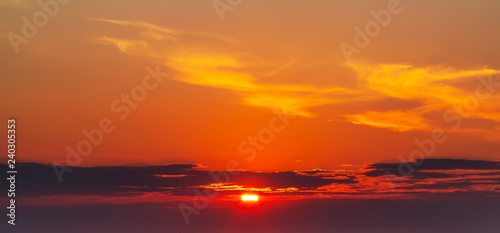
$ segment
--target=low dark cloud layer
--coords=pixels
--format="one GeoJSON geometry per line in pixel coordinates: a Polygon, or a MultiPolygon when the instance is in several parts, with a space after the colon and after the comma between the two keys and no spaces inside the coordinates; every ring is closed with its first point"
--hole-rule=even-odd
{"type": "MultiPolygon", "coordinates": [[[[454,159],[429,159],[410,163],[414,169],[408,176],[399,176],[402,164],[396,163],[381,163],[369,164],[359,172],[352,172],[318,169],[303,171],[283,171],[271,172],[243,171],[235,175],[226,172],[212,171],[195,164],[174,164],[159,166],[153,166],[133,167],[129,166],[109,167],[75,167],[72,172],[63,174],[63,182],[59,182],[52,166],[43,164],[33,163],[18,164],[18,174],[16,175],[17,195],[21,197],[35,197],[57,195],[91,195],[115,197],[133,196],[148,193],[160,193],[178,196],[194,196],[193,188],[206,188],[218,190],[224,194],[237,194],[246,190],[254,190],[272,195],[276,194],[292,196],[301,196],[318,194],[325,195],[380,195],[425,195],[432,194],[498,196],[500,192],[500,163],[493,161],[454,159]]],[[[6,165],[2,163],[1,167],[6,170],[6,165]]],[[[3,189],[9,186],[2,184],[3,189]]]]}
{"type": "Polygon", "coordinates": [[[433,171],[454,170],[475,170],[479,171],[486,170],[495,170],[500,171],[500,162],[492,161],[458,159],[427,159],[423,160],[417,160],[413,162],[397,163],[377,163],[371,164],[366,167],[368,171],[364,174],[371,177],[375,177],[388,175],[405,176],[409,175],[415,178],[419,178],[423,179],[430,178],[447,178],[459,176],[461,174],[449,174],[441,172],[435,172],[433,171]]]}
{"type": "MultiPolygon", "coordinates": [[[[442,170],[500,170],[500,162],[492,161],[477,160],[455,159],[430,159],[420,160],[420,159],[410,163],[416,171],[442,170]]],[[[387,171],[391,171],[393,172],[397,171],[401,163],[376,163],[368,165],[367,169],[371,169],[387,171]]]]}
{"type": "MultiPolygon", "coordinates": [[[[336,176],[336,174],[321,174],[311,175],[294,171],[272,172],[253,172],[243,171],[234,176],[226,172],[202,170],[197,164],[173,164],[161,166],[129,167],[125,166],[115,167],[75,167],[72,172],[63,174],[63,181],[59,182],[51,165],[34,163],[17,164],[18,170],[17,181],[19,185],[18,193],[22,196],[61,195],[128,195],[141,192],[168,192],[174,195],[192,195],[192,188],[229,181],[226,185],[241,185],[245,187],[278,189],[291,188],[297,188],[307,190],[313,190],[319,187],[334,184],[356,183],[355,178],[342,176],[335,179],[329,179],[336,176]]],[[[5,169],[6,165],[0,165],[5,169]]]]}

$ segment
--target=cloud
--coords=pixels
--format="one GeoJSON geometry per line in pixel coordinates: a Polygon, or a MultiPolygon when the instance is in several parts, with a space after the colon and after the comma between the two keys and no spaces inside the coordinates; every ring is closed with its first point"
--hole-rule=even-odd
{"type": "MultiPolygon", "coordinates": [[[[418,164],[423,164],[419,166],[415,166],[416,171],[442,170],[500,170],[500,162],[479,160],[455,159],[426,159],[424,160],[417,160],[413,163],[418,164]]],[[[371,169],[385,171],[396,171],[401,163],[375,163],[368,165],[366,169],[371,170],[371,169]]]]}
{"type": "MultiPolygon", "coordinates": [[[[405,64],[372,64],[354,63],[344,66],[335,63],[327,64],[321,59],[294,55],[275,58],[267,54],[274,49],[266,47],[265,52],[258,50],[253,42],[239,40],[203,32],[176,30],[146,22],[95,18],[89,20],[140,29],[140,33],[127,38],[108,35],[93,38],[94,42],[115,46],[121,51],[131,55],[156,59],[176,72],[170,77],[184,83],[228,90],[240,96],[244,105],[268,108],[281,108],[286,106],[290,114],[306,117],[315,117],[319,114],[313,110],[319,106],[364,103],[365,109],[368,103],[385,102],[389,99],[399,100],[408,103],[417,103],[405,109],[397,108],[389,108],[382,111],[359,110],[355,112],[347,113],[351,107],[338,114],[352,123],[390,129],[396,131],[432,131],[444,119],[436,114],[430,117],[428,113],[438,112],[443,113],[449,109],[455,114],[462,114],[459,108],[465,108],[477,94],[477,86],[485,83],[477,77],[489,79],[500,71],[486,67],[475,67],[463,69],[440,65],[423,67],[418,67],[405,64]],[[315,80],[317,75],[322,80],[344,80],[341,82],[311,82],[307,84],[301,80],[315,80]],[[321,74],[332,74],[332,77],[321,76],[321,74]],[[332,67],[342,71],[331,72],[332,67]]],[[[492,93],[486,98],[482,98],[478,107],[466,112],[468,118],[477,119],[488,119],[500,123],[500,109],[496,103],[500,100],[499,92],[491,92],[491,86],[483,89],[492,93]]],[[[475,124],[460,129],[460,133],[478,133],[475,124]]],[[[484,129],[483,136],[493,141],[498,137],[484,129]]]]}
{"type": "Polygon", "coordinates": [[[129,49],[140,50],[146,48],[147,44],[145,41],[139,40],[134,40],[118,39],[104,36],[104,37],[97,38],[93,38],[91,39],[97,43],[105,45],[114,45],[121,51],[129,54],[133,52],[129,49]]]}
{"type": "Polygon", "coordinates": [[[399,170],[403,165],[400,163],[377,163],[368,165],[364,173],[367,177],[382,178],[390,182],[394,192],[409,193],[414,192],[420,195],[433,194],[444,194],[461,195],[466,194],[470,196],[476,195],[480,196],[484,195],[489,196],[499,196],[500,192],[500,162],[479,160],[453,159],[428,159],[414,161],[413,164],[421,164],[418,166],[414,166],[415,170],[410,176],[400,176],[399,170]]]}
{"type": "Polygon", "coordinates": [[[150,39],[157,40],[175,40],[179,32],[177,31],[158,26],[150,23],[137,21],[114,20],[109,19],[97,18],[88,18],[88,20],[98,21],[108,23],[124,26],[129,26],[139,28],[144,30],[141,31],[141,35],[150,39]]]}
{"type": "Polygon", "coordinates": [[[351,123],[363,125],[369,125],[374,127],[383,128],[389,128],[398,131],[423,130],[427,130],[431,127],[426,123],[427,120],[418,114],[413,111],[399,111],[377,112],[370,111],[362,114],[344,115],[351,123]]]}
{"type": "MultiPolygon", "coordinates": [[[[215,179],[211,171],[203,170],[201,166],[192,164],[175,164],[159,166],[135,167],[76,167],[72,173],[65,174],[64,182],[59,183],[51,166],[37,163],[18,164],[20,176],[17,180],[25,185],[19,187],[20,192],[25,196],[64,195],[90,195],[111,196],[136,195],[140,193],[158,192],[175,195],[193,195],[192,188],[219,183],[227,178],[223,177],[215,179]]],[[[329,174],[311,175],[293,171],[269,172],[255,172],[243,171],[239,175],[231,177],[230,182],[224,185],[238,185],[244,188],[268,188],[271,192],[278,189],[295,188],[307,190],[313,190],[319,187],[333,184],[356,183],[355,178],[342,176],[334,179],[338,174],[329,174]]]]}
{"type": "Polygon", "coordinates": [[[362,92],[356,89],[340,86],[318,86],[268,82],[276,75],[292,66],[297,65],[298,61],[290,60],[279,63],[267,61],[264,57],[244,49],[242,43],[236,40],[201,32],[188,32],[173,30],[143,22],[118,20],[98,19],[91,20],[144,29],[144,31],[134,39],[118,39],[110,36],[94,37],[93,40],[98,43],[115,46],[127,54],[153,57],[177,72],[171,77],[184,83],[229,90],[242,97],[244,104],[268,108],[281,108],[286,106],[290,114],[311,117],[316,116],[308,108],[321,105],[342,102],[351,102],[358,98],[362,92]],[[164,43],[155,43],[159,39],[169,39],[164,43]],[[151,34],[161,34],[161,36],[148,36],[151,34]]]}
{"type": "MultiPolygon", "coordinates": [[[[492,161],[456,159],[426,159],[411,176],[401,177],[387,176],[387,171],[397,175],[399,163],[378,163],[370,164],[360,171],[329,170],[319,169],[300,171],[278,171],[274,172],[242,171],[239,175],[229,176],[227,172],[211,171],[199,165],[191,164],[174,164],[158,166],[132,167],[125,166],[115,167],[75,167],[73,172],[65,175],[64,182],[59,183],[50,165],[31,163],[18,164],[17,182],[21,184],[17,189],[20,196],[34,203],[36,198],[52,203],[55,197],[68,196],[68,202],[75,200],[75,196],[83,197],[89,203],[113,200],[118,203],[133,202],[152,202],[183,199],[195,196],[194,189],[203,190],[218,191],[221,198],[238,195],[246,191],[259,192],[270,197],[295,199],[319,197],[329,198],[352,197],[377,198],[404,197],[421,197],[433,194],[461,195],[467,192],[469,196],[500,195],[500,163],[492,161]]],[[[4,163],[0,167],[7,168],[4,163]]]]}
{"type": "MultiPolygon", "coordinates": [[[[494,91],[486,98],[479,99],[477,92],[480,87],[486,92],[487,87],[482,86],[485,78],[491,79],[493,74],[498,74],[500,71],[486,68],[466,69],[461,70],[448,67],[437,66],[431,67],[413,67],[409,65],[392,64],[369,65],[365,64],[349,64],[357,74],[360,87],[381,97],[388,97],[411,101],[420,101],[422,105],[403,112],[401,111],[388,110],[384,112],[365,112],[357,114],[345,115],[345,117],[353,123],[391,129],[397,131],[408,131],[412,130],[425,131],[431,131],[442,118],[425,119],[425,114],[429,112],[444,112],[451,108],[455,114],[467,114],[467,118],[491,119],[496,121],[500,120],[499,116],[500,110],[494,105],[498,96],[492,95],[494,91]],[[465,89],[453,82],[465,80],[474,88],[465,89]],[[481,101],[476,108],[466,107],[471,105],[471,101],[481,101]]],[[[463,133],[470,129],[462,129],[463,133]]],[[[474,128],[469,131],[475,132],[474,128]]]]}

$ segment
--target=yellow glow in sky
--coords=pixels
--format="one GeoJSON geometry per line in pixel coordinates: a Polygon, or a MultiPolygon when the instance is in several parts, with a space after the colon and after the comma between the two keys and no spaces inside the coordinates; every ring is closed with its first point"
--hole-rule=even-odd
{"type": "Polygon", "coordinates": [[[247,194],[243,195],[241,197],[242,202],[243,201],[258,201],[259,198],[258,195],[254,195],[247,194]]]}

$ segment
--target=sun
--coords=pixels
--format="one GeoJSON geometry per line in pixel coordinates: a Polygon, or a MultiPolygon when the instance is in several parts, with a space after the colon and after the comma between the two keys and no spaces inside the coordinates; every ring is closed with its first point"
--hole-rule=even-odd
{"type": "Polygon", "coordinates": [[[259,200],[259,196],[258,195],[250,194],[244,194],[241,196],[241,200],[243,201],[250,202],[255,202],[259,200]]]}

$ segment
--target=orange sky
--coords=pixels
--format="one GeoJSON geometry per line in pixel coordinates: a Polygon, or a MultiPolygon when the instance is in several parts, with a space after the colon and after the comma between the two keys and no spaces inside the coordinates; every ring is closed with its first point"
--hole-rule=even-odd
{"type": "MultiPolygon", "coordinates": [[[[408,160],[410,152],[418,148],[413,141],[431,138],[435,128],[443,129],[448,139],[437,145],[433,157],[499,160],[500,142],[500,63],[498,1],[401,1],[402,12],[391,16],[393,21],[347,62],[339,46],[342,42],[353,44],[356,26],[361,28],[374,19],[370,12],[387,9],[387,1],[246,1],[225,15],[224,21],[220,20],[210,1],[185,1],[177,0],[143,4],[138,1],[122,1],[118,5],[105,1],[73,1],[60,7],[59,12],[15,53],[7,36],[0,43],[1,96],[1,118],[17,117],[19,161],[49,163],[54,161],[65,162],[67,145],[74,148],[85,137],[81,131],[97,128],[102,118],[110,118],[117,129],[103,137],[103,143],[93,148],[92,154],[82,160],[82,166],[184,163],[196,163],[216,169],[225,169],[227,161],[237,160],[245,170],[281,170],[323,168],[340,168],[347,163],[357,166],[378,161],[398,161],[399,155],[408,160]],[[124,120],[111,107],[113,101],[142,83],[148,67],[155,68],[158,63],[161,71],[170,72],[124,120]],[[269,126],[276,116],[273,108],[296,116],[260,150],[256,149],[255,159],[248,161],[249,154],[238,152],[240,145],[269,126]],[[491,80],[497,84],[484,85],[491,80]]],[[[36,4],[21,0],[11,0],[0,3],[0,30],[3,36],[11,32],[21,34],[22,16],[30,17],[42,8],[36,4]]]]}

